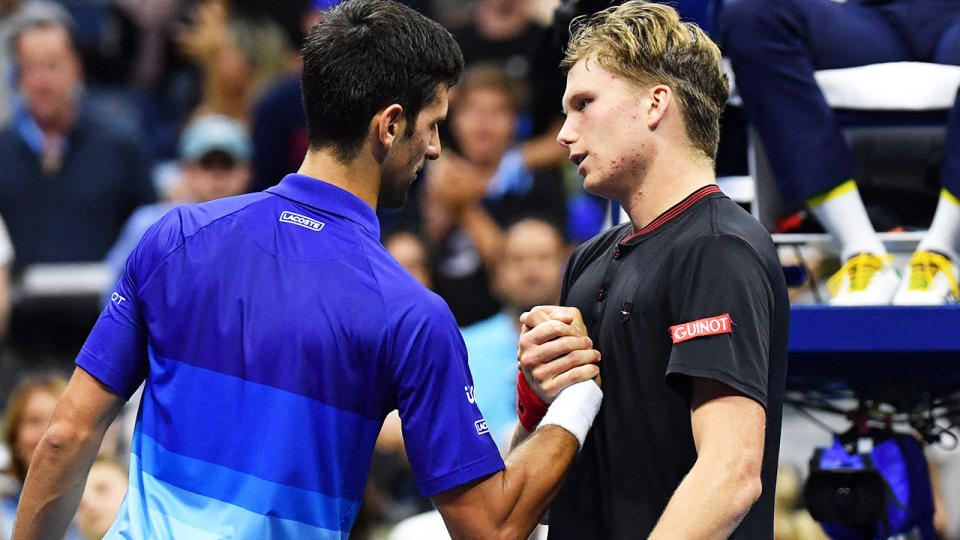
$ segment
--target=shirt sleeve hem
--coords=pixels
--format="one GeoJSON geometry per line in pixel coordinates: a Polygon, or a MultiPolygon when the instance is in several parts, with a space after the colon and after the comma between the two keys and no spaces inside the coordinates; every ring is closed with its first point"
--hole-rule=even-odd
{"type": "Polygon", "coordinates": [[[467,465],[443,475],[420,482],[418,480],[418,487],[423,497],[429,497],[484,476],[503,470],[505,466],[499,455],[492,455],[473,462],[467,465]]]}
{"type": "Polygon", "coordinates": [[[119,373],[96,357],[85,348],[81,348],[77,358],[75,364],[128,401],[132,393],[127,391],[120,382],[124,379],[119,373]]]}
{"type": "Polygon", "coordinates": [[[678,366],[672,366],[667,370],[666,377],[676,374],[685,376],[712,379],[727,385],[757,402],[766,410],[767,404],[767,396],[764,390],[756,386],[737,379],[730,375],[730,373],[722,370],[701,367],[685,366],[682,365],[678,366]]]}

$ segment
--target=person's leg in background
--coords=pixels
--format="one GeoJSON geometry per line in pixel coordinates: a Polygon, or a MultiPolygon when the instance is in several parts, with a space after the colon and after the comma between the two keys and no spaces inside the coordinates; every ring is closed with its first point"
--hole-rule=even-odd
{"type": "MultiPolygon", "coordinates": [[[[960,260],[960,92],[948,117],[947,130],[941,174],[942,188],[936,210],[930,226],[904,272],[904,278],[894,300],[895,305],[935,305],[955,302],[959,300],[957,264],[960,260]]],[[[955,2],[953,23],[941,36],[932,60],[937,63],[960,65],[960,2],[955,2]]]]}
{"type": "Polygon", "coordinates": [[[831,281],[832,303],[838,305],[887,304],[891,299],[900,281],[890,257],[872,227],[853,178],[857,167],[833,111],[826,102],[814,78],[813,71],[911,59],[911,50],[879,10],[854,2],[839,3],[828,0],[726,0],[721,14],[720,27],[724,52],[730,57],[747,116],[759,132],[779,188],[786,199],[805,199],[818,219],[840,244],[842,258],[846,263],[831,281]]]}

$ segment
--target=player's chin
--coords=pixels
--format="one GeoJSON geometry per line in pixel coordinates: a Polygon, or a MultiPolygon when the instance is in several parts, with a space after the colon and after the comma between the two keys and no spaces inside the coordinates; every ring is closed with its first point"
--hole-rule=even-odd
{"type": "Polygon", "coordinates": [[[587,172],[583,178],[583,186],[586,191],[592,194],[602,196],[604,192],[602,182],[597,182],[597,175],[587,172]]]}
{"type": "Polygon", "coordinates": [[[604,177],[596,172],[588,172],[584,179],[583,186],[586,191],[594,195],[608,199],[616,199],[616,191],[610,178],[604,177]]]}

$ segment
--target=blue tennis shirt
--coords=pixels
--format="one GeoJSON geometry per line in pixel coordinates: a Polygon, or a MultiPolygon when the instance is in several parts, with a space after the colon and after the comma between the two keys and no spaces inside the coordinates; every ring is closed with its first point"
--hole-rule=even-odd
{"type": "Polygon", "coordinates": [[[347,538],[362,499],[375,442],[384,416],[395,407],[400,411],[407,454],[422,493],[427,497],[504,468],[503,463],[476,404],[463,341],[447,305],[408,274],[379,243],[379,225],[373,209],[349,192],[304,175],[288,175],[281,183],[263,192],[176,208],[151,227],[129,257],[117,288],[78,356],[77,365],[126,398],[146,380],[133,442],[128,493],[108,538],[347,538]]]}

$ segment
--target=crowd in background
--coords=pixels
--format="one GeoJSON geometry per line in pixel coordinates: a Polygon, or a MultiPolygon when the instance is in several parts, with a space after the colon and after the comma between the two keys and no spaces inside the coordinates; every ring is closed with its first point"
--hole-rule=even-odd
{"type": "MultiPolygon", "coordinates": [[[[9,537],[18,493],[33,452],[85,336],[121,274],[127,256],[150,225],[173,207],[267,188],[298,169],[308,144],[300,96],[298,51],[306,31],[336,0],[0,0],[0,265],[0,403],[5,405],[0,466],[7,471],[0,486],[0,539],[9,537]],[[38,299],[23,295],[24,276],[37,265],[101,261],[109,276],[96,298],[38,299]]],[[[553,21],[560,0],[405,0],[448,27],[460,43],[468,68],[463,81],[452,90],[448,120],[442,127],[442,158],[426,166],[403,209],[380,212],[385,246],[419,281],[445,298],[462,329],[478,399],[497,444],[505,453],[514,423],[517,315],[529,307],[558,301],[563,266],[572,248],[601,230],[608,211],[606,202],[585,192],[564,148],[554,141],[562,119],[560,104],[565,79],[558,69],[565,25],[553,21]]],[[[382,537],[400,520],[431,509],[419,496],[405,460],[398,419],[388,417],[375,455],[366,500],[354,532],[355,538],[382,537]]],[[[112,519],[126,486],[126,451],[137,398],[92,470],[70,538],[101,538],[112,519]]],[[[742,167],[742,135],[732,127],[724,134],[718,168],[742,167]]],[[[682,15],[710,29],[710,1],[674,0],[682,15]]]]}

